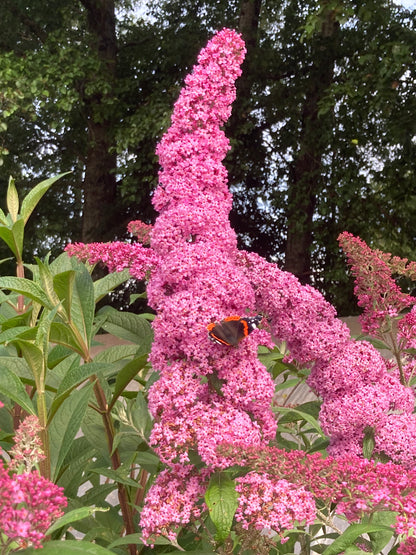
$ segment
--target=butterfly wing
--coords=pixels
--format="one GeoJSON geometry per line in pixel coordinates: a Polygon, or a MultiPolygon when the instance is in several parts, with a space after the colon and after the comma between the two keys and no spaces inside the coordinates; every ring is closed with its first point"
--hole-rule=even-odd
{"type": "Polygon", "coordinates": [[[248,335],[248,327],[246,321],[238,317],[235,318],[231,317],[217,323],[213,323],[208,326],[208,330],[210,338],[217,343],[229,346],[237,346],[241,340],[248,335]]]}

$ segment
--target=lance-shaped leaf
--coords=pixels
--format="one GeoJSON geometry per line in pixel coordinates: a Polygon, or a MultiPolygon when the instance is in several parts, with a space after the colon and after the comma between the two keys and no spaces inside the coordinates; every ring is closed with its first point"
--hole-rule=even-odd
{"type": "Polygon", "coordinates": [[[63,345],[78,353],[84,357],[86,353],[85,352],[85,344],[83,344],[75,334],[72,328],[65,324],[58,322],[54,322],[51,324],[50,335],[50,341],[58,344],[63,345]]]}
{"type": "Polygon", "coordinates": [[[19,210],[19,200],[17,191],[14,180],[10,175],[8,186],[6,199],[7,207],[13,222],[15,222],[17,218],[19,210]]]}
{"type": "Polygon", "coordinates": [[[25,224],[40,200],[47,191],[57,180],[72,172],[66,172],[54,177],[45,180],[40,183],[33,188],[25,197],[22,202],[21,209],[21,215],[25,224]]]}
{"type": "Polygon", "coordinates": [[[72,391],[79,386],[86,380],[102,371],[107,365],[94,362],[80,365],[78,360],[76,358],[62,380],[55,397],[50,407],[48,415],[48,422],[52,421],[55,414],[59,408],[72,391]]]}
{"type": "Polygon", "coordinates": [[[102,326],[105,331],[125,340],[141,346],[143,352],[148,352],[150,351],[153,334],[150,323],[144,318],[139,315],[127,312],[121,312],[107,306],[100,310],[99,315],[105,314],[106,319],[102,326]]]}
{"type": "Polygon", "coordinates": [[[126,269],[121,272],[117,272],[111,273],[100,279],[94,282],[94,290],[95,302],[97,302],[114,289],[129,279],[131,276],[128,269],[126,269]]]}
{"type": "Polygon", "coordinates": [[[0,277],[0,288],[10,290],[23,295],[47,308],[52,309],[53,307],[50,303],[48,298],[45,294],[40,286],[28,279],[11,276],[0,277]]]}
{"type": "Polygon", "coordinates": [[[63,527],[88,517],[92,515],[96,512],[105,512],[109,511],[109,507],[105,508],[99,507],[85,507],[85,506],[70,511],[66,513],[56,521],[50,527],[47,531],[47,535],[49,535],[63,527]]]}
{"type": "Polygon", "coordinates": [[[138,373],[138,372],[144,368],[147,362],[148,356],[147,354],[136,357],[127,363],[117,374],[115,386],[113,396],[110,405],[111,409],[120,395],[121,395],[125,388],[133,379],[138,373]]]}
{"type": "MultiPolygon", "coordinates": [[[[36,261],[38,266],[41,285],[42,288],[49,300],[50,305],[54,307],[59,307],[58,311],[61,315],[64,307],[60,306],[60,300],[54,288],[54,282],[52,274],[49,267],[47,263],[42,262],[40,259],[36,258],[36,261]]],[[[63,314],[64,319],[67,320],[66,316],[67,315],[63,314]]]]}
{"type": "Polygon", "coordinates": [[[66,270],[68,271],[61,272],[53,277],[53,284],[54,290],[59,298],[62,305],[69,319],[71,314],[71,307],[73,288],[76,274],[75,270],[66,270]]]}
{"type": "Polygon", "coordinates": [[[223,541],[229,536],[235,512],[238,505],[238,495],[235,489],[234,481],[225,473],[218,472],[212,476],[207,490],[205,494],[205,498],[211,519],[216,527],[217,532],[215,537],[219,541],[223,541]]]}
{"type": "Polygon", "coordinates": [[[23,356],[27,363],[34,377],[37,388],[41,388],[44,381],[45,371],[45,360],[43,352],[41,348],[29,341],[21,339],[17,339],[12,342],[15,344],[21,349],[23,356]]]}
{"type": "Polygon", "coordinates": [[[4,226],[7,226],[8,224],[7,218],[3,210],[0,207],[0,224],[4,226]]]}
{"type": "MultiPolygon", "coordinates": [[[[64,542],[60,540],[50,541],[45,543],[42,549],[42,555],[114,555],[114,551],[105,548],[97,544],[87,541],[65,540],[64,542]]],[[[38,551],[33,548],[19,550],[20,555],[37,555],[38,551]]]]}
{"type": "Polygon", "coordinates": [[[17,219],[13,224],[11,229],[12,231],[15,248],[13,251],[17,259],[20,260],[22,259],[23,248],[24,232],[24,223],[21,217],[19,215],[17,219]]]}
{"type": "Polygon", "coordinates": [[[17,259],[21,259],[22,250],[24,233],[24,223],[20,217],[8,227],[0,225],[0,237],[7,245],[13,253],[17,259]]]}
{"type": "Polygon", "coordinates": [[[25,387],[17,375],[12,370],[7,367],[2,365],[0,368],[0,392],[19,405],[27,412],[33,415],[35,412],[32,402],[26,391],[25,387]]]}
{"type": "Polygon", "coordinates": [[[92,330],[95,310],[94,293],[93,281],[88,271],[83,264],[76,263],[76,272],[73,287],[72,299],[70,312],[71,316],[71,321],[76,327],[81,336],[89,348],[92,338],[92,330]]]}
{"type": "Polygon", "coordinates": [[[6,344],[14,339],[18,337],[23,333],[31,329],[29,326],[18,326],[11,328],[7,329],[1,333],[0,334],[0,344],[6,344]]]}
{"type": "Polygon", "coordinates": [[[80,427],[86,411],[90,397],[93,384],[90,384],[79,390],[74,390],[70,396],[63,402],[56,414],[49,427],[51,455],[51,473],[53,481],[57,480],[63,462],[80,427]]]}
{"type": "Polygon", "coordinates": [[[363,534],[370,534],[372,533],[392,530],[387,526],[375,524],[351,524],[345,531],[341,536],[340,536],[323,551],[323,555],[336,555],[345,551],[348,547],[352,546],[359,536],[363,534]]]}

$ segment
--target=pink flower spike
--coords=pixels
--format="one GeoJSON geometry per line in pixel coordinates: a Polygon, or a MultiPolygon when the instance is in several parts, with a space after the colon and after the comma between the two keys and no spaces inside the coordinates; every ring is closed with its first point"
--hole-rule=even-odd
{"type": "Polygon", "coordinates": [[[12,475],[0,463],[0,536],[16,542],[21,548],[29,546],[40,548],[46,532],[53,522],[63,515],[63,508],[67,506],[67,501],[63,494],[63,489],[42,477],[35,471],[12,475]]]}
{"type": "Polygon", "coordinates": [[[354,291],[358,299],[358,305],[365,309],[360,319],[363,332],[370,335],[381,337],[383,333],[390,330],[392,326],[392,321],[404,309],[415,304],[416,298],[402,292],[392,277],[393,272],[414,276],[416,263],[407,264],[407,260],[401,260],[377,249],[371,249],[365,242],[349,233],[344,231],[338,238],[340,245],[347,255],[348,263],[355,278],[355,287],[354,291]]]}
{"type": "Polygon", "coordinates": [[[16,432],[14,439],[15,443],[14,447],[10,450],[10,455],[12,456],[12,460],[9,466],[10,469],[18,470],[21,468],[28,472],[37,467],[38,463],[45,458],[42,448],[41,440],[39,436],[40,430],[40,425],[38,417],[33,415],[30,415],[23,420],[16,432]]]}

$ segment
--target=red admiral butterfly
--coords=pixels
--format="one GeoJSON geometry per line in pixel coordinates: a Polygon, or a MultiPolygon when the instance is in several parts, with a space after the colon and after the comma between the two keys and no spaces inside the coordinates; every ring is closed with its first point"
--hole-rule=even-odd
{"type": "Polygon", "coordinates": [[[210,323],[207,327],[210,339],[219,344],[230,346],[237,346],[241,340],[249,335],[258,325],[262,319],[262,315],[256,315],[258,316],[243,318],[245,317],[233,316],[227,317],[219,322],[210,323]]]}

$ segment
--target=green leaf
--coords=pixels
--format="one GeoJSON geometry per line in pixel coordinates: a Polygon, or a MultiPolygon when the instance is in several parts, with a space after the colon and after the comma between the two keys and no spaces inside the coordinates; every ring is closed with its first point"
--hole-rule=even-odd
{"type": "MultiPolygon", "coordinates": [[[[62,541],[59,540],[55,541],[50,541],[45,543],[42,549],[42,555],[114,555],[114,552],[107,549],[97,544],[85,541],[68,540],[62,541]]],[[[29,555],[38,555],[38,550],[31,548],[23,550],[19,550],[19,553],[29,555]]]]}
{"type": "Polygon", "coordinates": [[[6,344],[14,339],[24,332],[25,332],[30,329],[28,326],[18,326],[7,329],[1,333],[0,334],[0,343],[2,343],[6,344]]]}
{"type": "Polygon", "coordinates": [[[22,201],[21,210],[21,215],[25,224],[40,200],[47,191],[57,180],[72,172],[66,172],[60,174],[56,176],[45,180],[36,185],[34,188],[32,188],[22,201]]]}
{"type": "Polygon", "coordinates": [[[106,437],[106,432],[104,426],[102,417],[94,410],[90,407],[88,407],[84,421],[82,423],[82,431],[89,444],[94,447],[95,451],[101,455],[106,464],[112,464],[109,456],[108,443],[106,437]]]}
{"type": "Polygon", "coordinates": [[[364,434],[363,445],[363,455],[366,459],[370,460],[372,456],[375,444],[375,433],[374,429],[370,426],[366,426],[364,430],[365,436],[364,434]]]}
{"type": "Polygon", "coordinates": [[[346,530],[346,531],[324,550],[322,555],[337,555],[345,551],[348,547],[353,545],[357,538],[363,534],[391,530],[391,528],[382,525],[364,524],[351,524],[346,530]]]}
{"type": "Polygon", "coordinates": [[[52,322],[50,330],[50,342],[62,345],[67,347],[83,356],[85,355],[83,347],[79,342],[72,329],[67,325],[60,322],[52,322]]]}
{"type": "Polygon", "coordinates": [[[127,385],[132,381],[139,371],[143,369],[147,363],[148,356],[147,354],[135,358],[131,361],[126,364],[117,374],[115,386],[113,395],[112,399],[110,403],[110,407],[112,407],[127,385]]]}
{"type": "Polygon", "coordinates": [[[74,282],[70,316],[71,321],[74,323],[89,349],[92,338],[92,329],[95,311],[94,292],[93,281],[86,267],[82,264],[76,262],[76,273],[74,282]]]}
{"type": "Polygon", "coordinates": [[[142,392],[138,391],[135,399],[133,404],[128,406],[128,413],[133,425],[139,432],[143,438],[147,439],[151,429],[152,423],[148,407],[148,405],[142,392]]]}
{"type": "Polygon", "coordinates": [[[21,239],[21,230],[19,226],[21,226],[23,222],[21,219],[14,223],[18,225],[13,229],[8,227],[0,226],[0,237],[7,245],[13,253],[16,258],[21,258],[21,248],[19,251],[19,243],[20,242],[16,243],[16,233],[18,236],[18,241],[22,240],[21,239]]]}
{"type": "Polygon", "coordinates": [[[58,274],[53,277],[53,286],[55,291],[58,296],[61,303],[64,308],[67,315],[70,315],[71,311],[71,305],[73,288],[76,274],[75,270],[68,270],[58,274]]]}
{"type": "Polygon", "coordinates": [[[46,535],[49,535],[63,527],[88,517],[92,515],[96,512],[105,512],[109,511],[109,508],[91,507],[82,507],[72,510],[65,514],[52,524],[48,530],[47,529],[46,535]]]}
{"type": "MultiPolygon", "coordinates": [[[[54,307],[50,303],[47,297],[40,286],[28,279],[11,276],[0,277],[0,289],[10,290],[27,297],[50,309],[54,307]]],[[[3,228],[0,228],[0,233],[3,228]]]]}
{"type": "MultiPolygon", "coordinates": [[[[299,416],[306,421],[313,427],[314,431],[324,438],[326,437],[321,428],[317,419],[307,412],[298,409],[283,407],[276,407],[276,411],[286,415],[290,415],[291,414],[299,416]]],[[[296,420],[300,420],[297,417],[296,420]]]]}
{"type": "Polygon", "coordinates": [[[4,226],[7,226],[8,224],[6,216],[1,208],[0,209],[0,224],[4,226]]]}
{"type": "Polygon", "coordinates": [[[147,320],[139,315],[127,312],[121,312],[107,306],[100,310],[99,314],[105,314],[106,320],[102,326],[104,330],[111,334],[141,346],[143,352],[148,352],[150,351],[153,334],[151,326],[147,320]]]}
{"type": "Polygon", "coordinates": [[[111,273],[100,279],[94,282],[94,298],[96,303],[117,287],[132,277],[128,269],[126,269],[121,272],[117,272],[111,273]]]}
{"type": "Polygon", "coordinates": [[[235,512],[238,505],[238,495],[235,489],[235,484],[226,473],[218,472],[212,476],[207,490],[205,494],[205,498],[211,519],[217,529],[216,538],[219,541],[223,541],[229,536],[235,512]]]}
{"type": "Polygon", "coordinates": [[[22,351],[23,356],[28,365],[31,370],[38,388],[42,386],[45,374],[46,364],[45,358],[43,353],[41,349],[36,345],[29,341],[21,339],[17,339],[12,342],[20,347],[22,351]]]}
{"type": "Polygon", "coordinates": [[[147,451],[143,452],[139,451],[135,457],[135,462],[139,464],[141,468],[145,469],[148,472],[153,475],[157,473],[158,470],[160,470],[160,459],[152,452],[147,451]]]}
{"type": "Polygon", "coordinates": [[[121,344],[108,347],[105,349],[98,352],[94,358],[95,361],[110,363],[114,364],[119,361],[124,361],[136,355],[139,349],[138,345],[126,344],[121,344]]]}
{"type": "Polygon", "coordinates": [[[36,414],[31,400],[24,386],[17,375],[5,366],[0,366],[0,392],[15,402],[27,412],[32,415],[36,414]]]}
{"type": "Polygon", "coordinates": [[[45,360],[47,360],[47,354],[49,350],[50,342],[49,338],[51,325],[55,317],[58,310],[58,306],[54,306],[56,307],[50,311],[46,309],[42,311],[36,327],[36,334],[35,343],[45,354],[46,352],[45,360]]]}
{"type": "Polygon", "coordinates": [[[8,186],[6,199],[7,201],[7,207],[10,214],[13,222],[15,222],[17,218],[19,210],[19,200],[17,191],[14,180],[10,175],[8,186]]]}
{"type": "Polygon", "coordinates": [[[38,258],[36,258],[37,265],[39,270],[39,275],[41,282],[42,289],[46,294],[50,302],[50,306],[56,306],[60,304],[60,300],[54,289],[53,277],[50,269],[47,263],[45,263],[38,258]]]}
{"type": "Polygon", "coordinates": [[[138,487],[138,483],[127,475],[132,469],[129,467],[125,469],[121,465],[117,470],[113,470],[106,467],[98,468],[90,468],[90,472],[95,473],[110,479],[117,483],[119,483],[136,488],[138,487]]]}
{"type": "Polygon", "coordinates": [[[13,241],[15,246],[15,250],[13,251],[17,259],[20,260],[22,259],[23,246],[24,234],[24,223],[20,216],[19,216],[13,224],[11,229],[13,237],[13,241]]]}
{"type": "Polygon", "coordinates": [[[142,535],[138,533],[133,533],[135,534],[130,534],[118,539],[113,542],[108,546],[110,549],[117,546],[133,544],[141,544],[143,543],[142,539],[142,535]]]}
{"type": "Polygon", "coordinates": [[[51,452],[51,468],[52,480],[56,481],[59,475],[59,472],[66,455],[71,447],[71,444],[80,428],[91,394],[93,384],[90,384],[79,390],[74,390],[71,396],[63,402],[56,414],[49,428],[51,452]]]}
{"type": "Polygon", "coordinates": [[[369,533],[372,543],[373,553],[380,553],[384,548],[390,541],[395,531],[391,528],[396,521],[397,513],[390,511],[380,511],[372,514],[372,524],[378,524],[390,527],[386,530],[378,531],[369,533]]]}
{"type": "Polygon", "coordinates": [[[384,350],[390,351],[391,349],[389,345],[382,341],[371,336],[364,335],[360,335],[355,339],[358,341],[366,341],[372,344],[376,349],[381,351],[384,350]]]}
{"type": "MultiPolygon", "coordinates": [[[[109,495],[113,495],[118,488],[117,483],[112,481],[108,483],[100,484],[94,483],[92,488],[87,489],[83,495],[76,494],[77,500],[79,502],[83,505],[94,506],[101,503],[106,503],[106,499],[109,495]]],[[[88,478],[91,479],[92,475],[88,472],[88,478]]],[[[94,452],[93,456],[95,456],[95,452],[94,452]]],[[[83,482],[85,483],[85,479],[83,482]]]]}
{"type": "Polygon", "coordinates": [[[48,417],[48,422],[52,421],[53,418],[58,409],[74,389],[80,385],[86,380],[101,371],[104,365],[93,363],[84,364],[80,365],[78,360],[75,360],[65,375],[60,384],[58,390],[49,410],[48,417]]]}
{"type": "Polygon", "coordinates": [[[275,388],[275,392],[278,392],[285,389],[292,388],[299,384],[301,380],[298,378],[292,378],[294,379],[289,379],[279,384],[276,384],[275,388]]]}

